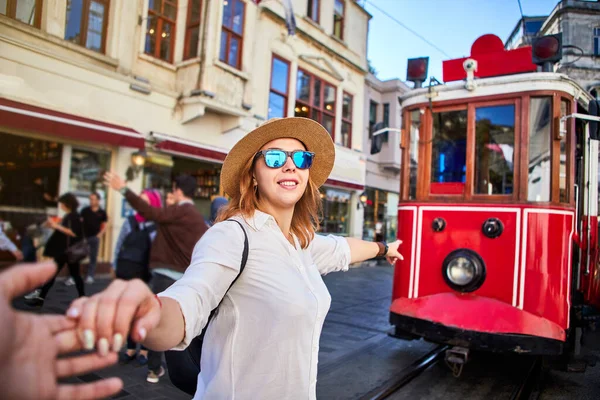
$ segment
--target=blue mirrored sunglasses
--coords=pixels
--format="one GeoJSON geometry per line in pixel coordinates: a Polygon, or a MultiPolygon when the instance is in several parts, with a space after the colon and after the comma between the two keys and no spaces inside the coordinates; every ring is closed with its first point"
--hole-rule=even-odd
{"type": "Polygon", "coordinates": [[[299,169],[309,169],[312,165],[315,154],[312,152],[299,150],[293,151],[287,151],[276,149],[269,149],[267,150],[263,150],[258,152],[255,157],[257,158],[262,155],[264,158],[266,166],[270,168],[281,168],[286,162],[288,157],[291,158],[295,166],[299,169]]]}

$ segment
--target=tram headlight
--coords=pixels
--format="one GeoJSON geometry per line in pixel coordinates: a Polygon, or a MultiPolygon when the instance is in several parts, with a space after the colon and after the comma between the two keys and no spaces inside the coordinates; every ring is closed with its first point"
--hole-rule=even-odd
{"type": "Polygon", "coordinates": [[[480,287],[485,279],[485,266],[483,261],[479,255],[472,250],[464,249],[459,249],[449,254],[444,261],[442,271],[444,279],[449,286],[455,290],[462,292],[472,292],[480,287]]]}

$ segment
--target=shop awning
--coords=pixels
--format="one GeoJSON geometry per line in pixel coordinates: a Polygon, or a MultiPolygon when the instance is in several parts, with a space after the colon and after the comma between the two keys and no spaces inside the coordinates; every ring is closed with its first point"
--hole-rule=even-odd
{"type": "Polygon", "coordinates": [[[152,137],[158,141],[155,147],[156,149],[170,154],[199,159],[214,162],[222,163],[225,159],[227,154],[225,149],[221,149],[209,146],[196,142],[154,132],[151,132],[152,137]]]}
{"type": "Polygon", "coordinates": [[[130,128],[98,121],[48,109],[0,98],[0,127],[5,127],[83,141],[135,148],[145,148],[145,139],[141,134],[130,128]]]}
{"type": "Polygon", "coordinates": [[[332,179],[328,179],[326,180],[325,185],[354,190],[363,191],[365,189],[364,185],[358,183],[346,181],[332,179]]]}

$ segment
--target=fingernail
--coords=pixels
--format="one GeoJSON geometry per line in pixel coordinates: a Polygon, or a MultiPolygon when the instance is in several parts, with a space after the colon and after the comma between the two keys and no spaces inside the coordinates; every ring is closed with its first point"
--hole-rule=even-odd
{"type": "Polygon", "coordinates": [[[140,328],[138,331],[139,337],[140,335],[141,340],[144,340],[146,336],[147,332],[145,328],[140,328]]]}
{"type": "Polygon", "coordinates": [[[113,340],[113,351],[116,352],[120,351],[121,348],[123,344],[123,335],[119,333],[118,333],[114,335],[113,340]]]}
{"type": "Polygon", "coordinates": [[[76,308],[72,308],[68,310],[67,315],[68,317],[73,318],[77,318],[79,315],[79,310],[76,308]]]}
{"type": "Polygon", "coordinates": [[[109,352],[109,344],[107,339],[105,338],[101,338],[98,342],[98,351],[101,356],[107,356],[109,352]]]}
{"type": "Polygon", "coordinates": [[[92,330],[87,329],[83,331],[83,339],[84,349],[87,350],[93,350],[94,346],[95,339],[94,334],[92,330]]]}

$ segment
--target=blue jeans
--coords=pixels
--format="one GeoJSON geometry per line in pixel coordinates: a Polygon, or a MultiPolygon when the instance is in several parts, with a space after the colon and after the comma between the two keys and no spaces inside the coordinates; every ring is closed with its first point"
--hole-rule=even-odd
{"type": "Polygon", "coordinates": [[[95,236],[86,239],[89,247],[89,263],[87,277],[94,277],[97,264],[97,260],[99,249],[99,238],[95,236]]]}

